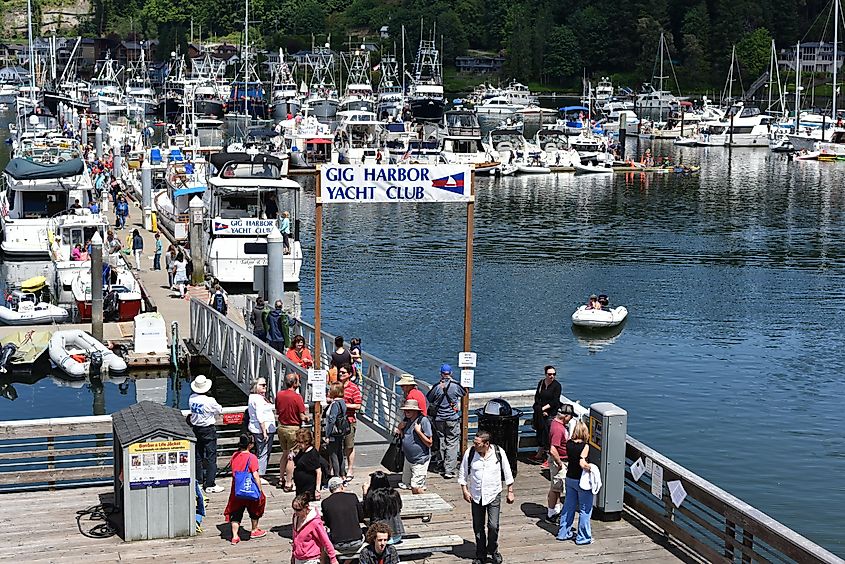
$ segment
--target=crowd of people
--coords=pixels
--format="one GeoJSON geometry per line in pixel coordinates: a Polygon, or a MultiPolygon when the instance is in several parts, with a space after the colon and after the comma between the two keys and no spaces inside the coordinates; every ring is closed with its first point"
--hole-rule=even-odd
{"type": "MultiPolygon", "coordinates": [[[[293,494],[292,561],[298,564],[337,563],[338,556],[355,555],[364,563],[398,563],[397,549],[406,533],[401,516],[403,501],[399,488],[418,495],[428,490],[427,473],[438,472],[447,480],[456,478],[463,498],[469,505],[475,540],[475,564],[503,562],[499,547],[499,525],[502,502],[514,504],[514,477],[506,449],[494,444],[488,431],[478,431],[469,449],[460,450],[461,399],[467,391],[453,379],[451,365],[442,364],[438,382],[424,395],[413,376],[404,373],[396,384],[402,389],[401,421],[395,428],[405,460],[398,488],[392,486],[387,473],[375,470],[362,485],[361,497],[347,488],[354,477],[355,430],[362,392],[353,379],[355,357],[360,358],[360,344],[347,348],[340,337],[332,354],[332,368],[336,368],[336,380],[329,382],[327,405],[323,411],[322,444],[319,450],[309,425],[313,418],[301,395],[299,376],[291,372],[284,378],[284,387],[272,398],[268,395],[266,379],[260,378],[253,384],[244,416],[244,431],[230,463],[233,477],[224,516],[231,525],[231,544],[262,537],[267,533],[258,526],[267,504],[266,492],[277,474],[276,488],[293,494]],[[277,435],[281,454],[278,474],[269,465],[270,451],[277,435]],[[252,523],[247,537],[240,525],[246,511],[252,523]],[[253,497],[242,496],[243,482],[252,482],[253,497]]],[[[557,525],[557,541],[573,540],[580,545],[592,543],[590,519],[598,469],[589,464],[589,433],[585,424],[578,420],[573,405],[561,403],[561,387],[555,366],[548,365],[536,389],[532,420],[539,446],[534,460],[550,470],[546,522],[557,525]]],[[[209,394],[212,381],[200,375],[192,383],[189,421],[197,437],[197,481],[207,494],[224,491],[215,483],[217,447],[214,420],[223,410],[209,394]]],[[[295,337],[288,341],[287,357],[303,367],[313,365],[304,342],[295,337]]]]}

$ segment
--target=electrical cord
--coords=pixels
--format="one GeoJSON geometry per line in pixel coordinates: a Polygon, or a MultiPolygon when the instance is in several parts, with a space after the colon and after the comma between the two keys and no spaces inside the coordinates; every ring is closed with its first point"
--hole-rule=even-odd
{"type": "Polygon", "coordinates": [[[102,503],[76,512],[76,516],[79,532],[85,537],[98,539],[101,538],[108,538],[117,534],[117,529],[110,523],[110,516],[116,512],[114,505],[110,503],[102,503]],[[90,521],[104,521],[85,531],[81,523],[82,519],[86,517],[90,521]]]}

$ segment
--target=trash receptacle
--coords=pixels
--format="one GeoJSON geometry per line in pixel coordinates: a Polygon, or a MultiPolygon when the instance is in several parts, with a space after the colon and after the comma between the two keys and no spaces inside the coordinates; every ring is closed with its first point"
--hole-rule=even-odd
{"type": "Polygon", "coordinates": [[[522,411],[511,407],[509,403],[502,399],[496,398],[487,402],[484,407],[476,410],[476,414],[478,418],[478,429],[489,432],[491,436],[491,442],[503,448],[507,456],[514,478],[517,474],[517,461],[519,437],[519,428],[522,411]]]}

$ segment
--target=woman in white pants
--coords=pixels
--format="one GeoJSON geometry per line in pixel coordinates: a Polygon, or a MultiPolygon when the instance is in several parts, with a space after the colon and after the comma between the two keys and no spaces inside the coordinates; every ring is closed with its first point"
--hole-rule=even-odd
{"type": "Polygon", "coordinates": [[[143,251],[143,239],[139,233],[138,229],[134,229],[132,237],[132,248],[135,260],[136,270],[141,270],[141,255],[143,251]]]}

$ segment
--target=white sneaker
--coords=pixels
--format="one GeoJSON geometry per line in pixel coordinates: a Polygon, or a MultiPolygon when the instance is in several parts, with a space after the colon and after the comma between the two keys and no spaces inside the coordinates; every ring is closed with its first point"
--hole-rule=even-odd
{"type": "Polygon", "coordinates": [[[224,491],[225,489],[224,487],[217,485],[205,488],[205,492],[210,493],[219,493],[224,491]]]}
{"type": "Polygon", "coordinates": [[[262,478],[260,479],[261,485],[269,485],[269,483],[266,479],[262,478]]]}
{"type": "Polygon", "coordinates": [[[412,489],[408,485],[402,482],[401,481],[398,485],[399,488],[405,490],[407,490],[412,489]]]}

